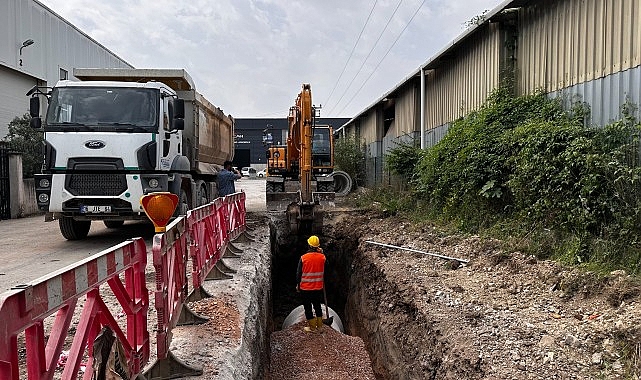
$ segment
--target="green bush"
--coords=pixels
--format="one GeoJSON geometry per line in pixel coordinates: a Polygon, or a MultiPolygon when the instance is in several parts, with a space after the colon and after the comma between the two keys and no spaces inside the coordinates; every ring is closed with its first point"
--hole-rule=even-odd
{"type": "Polygon", "coordinates": [[[444,214],[446,218],[459,219],[470,228],[478,227],[493,223],[496,216],[512,211],[513,195],[507,185],[511,173],[508,159],[516,148],[509,136],[515,128],[525,122],[566,120],[566,117],[559,102],[548,98],[542,93],[520,97],[512,97],[507,89],[499,89],[492,93],[485,104],[478,110],[454,122],[445,137],[426,153],[417,167],[416,180],[418,194],[437,211],[444,214]]]}
{"type": "Polygon", "coordinates": [[[400,176],[408,182],[412,180],[416,170],[416,166],[421,159],[422,151],[416,141],[411,143],[399,143],[385,155],[385,168],[392,173],[400,176]]]}
{"type": "Polygon", "coordinates": [[[43,149],[44,139],[43,132],[37,129],[31,128],[29,124],[31,118],[28,113],[20,117],[15,117],[8,125],[8,134],[4,137],[3,141],[7,141],[11,150],[22,153],[23,175],[24,178],[32,178],[35,173],[40,173],[43,160],[43,149]]]}
{"type": "Polygon", "coordinates": [[[336,169],[346,172],[353,179],[355,184],[361,185],[365,176],[365,150],[354,137],[342,137],[336,140],[334,151],[334,157],[336,169]]]}
{"type": "Polygon", "coordinates": [[[512,240],[508,245],[529,251],[543,257],[555,257],[565,262],[597,264],[607,268],[623,267],[632,272],[639,272],[641,252],[641,190],[641,153],[639,139],[641,131],[635,116],[635,108],[628,103],[622,111],[622,119],[603,128],[583,125],[590,111],[583,104],[576,103],[566,112],[558,100],[548,98],[543,92],[514,98],[508,90],[499,89],[476,111],[452,123],[447,135],[432,148],[422,151],[410,145],[401,145],[386,156],[389,167],[399,174],[413,179],[412,200],[394,201],[393,196],[384,192],[373,192],[385,208],[409,213],[457,228],[466,232],[481,232],[512,240]]]}

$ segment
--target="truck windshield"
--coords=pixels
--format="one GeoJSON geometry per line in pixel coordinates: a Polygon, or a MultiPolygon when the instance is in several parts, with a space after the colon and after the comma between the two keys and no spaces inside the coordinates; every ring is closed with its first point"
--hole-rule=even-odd
{"type": "Polygon", "coordinates": [[[159,102],[157,92],[152,89],[130,88],[80,87],[62,87],[53,89],[47,114],[46,121],[48,129],[77,130],[113,130],[146,131],[156,128],[158,121],[158,112],[159,102]]]}

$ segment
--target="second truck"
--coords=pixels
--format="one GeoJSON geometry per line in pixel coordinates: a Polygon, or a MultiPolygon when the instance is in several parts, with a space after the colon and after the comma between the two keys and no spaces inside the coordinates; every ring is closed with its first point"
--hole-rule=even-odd
{"type": "Polygon", "coordinates": [[[216,177],[224,162],[234,158],[234,119],[212,104],[197,92],[190,76],[182,69],[74,69],[74,75],[79,81],[59,81],[49,92],[34,88],[28,95],[32,96],[30,104],[31,123],[34,128],[44,127],[45,139],[43,173],[35,176],[36,194],[39,209],[46,212],[45,221],[58,220],[61,233],[68,240],[84,239],[87,235],[92,221],[102,221],[108,227],[118,227],[126,221],[148,219],[139,202],[142,196],[152,192],[171,192],[179,196],[177,214],[185,214],[188,209],[205,204],[217,197],[216,177]],[[46,95],[48,105],[44,123],[40,117],[40,99],[39,95],[46,95]]]}

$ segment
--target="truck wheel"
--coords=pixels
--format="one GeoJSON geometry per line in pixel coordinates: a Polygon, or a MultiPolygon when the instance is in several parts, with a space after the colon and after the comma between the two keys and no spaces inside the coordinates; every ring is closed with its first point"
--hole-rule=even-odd
{"type": "Polygon", "coordinates": [[[106,220],[105,219],[104,224],[107,228],[118,228],[124,225],[124,221],[120,220],[106,220]]]}
{"type": "Polygon", "coordinates": [[[70,217],[63,217],[59,219],[59,228],[61,233],[65,239],[70,240],[81,240],[85,238],[88,234],[91,225],[91,221],[77,221],[70,217]]]}
{"type": "Polygon", "coordinates": [[[197,206],[200,206],[205,205],[209,203],[209,197],[207,196],[207,192],[206,187],[204,183],[202,183],[198,188],[197,198],[198,204],[197,206]]]}
{"type": "Polygon", "coordinates": [[[185,190],[181,189],[180,191],[179,200],[176,210],[176,216],[179,216],[186,215],[190,208],[189,201],[189,199],[185,190]]]}

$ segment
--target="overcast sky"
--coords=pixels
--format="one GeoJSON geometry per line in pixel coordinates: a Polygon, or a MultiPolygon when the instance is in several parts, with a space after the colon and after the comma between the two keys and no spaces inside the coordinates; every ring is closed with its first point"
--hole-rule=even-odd
{"type": "Polygon", "coordinates": [[[311,84],[314,105],[322,104],[321,117],[353,117],[403,80],[465,30],[466,23],[475,16],[499,6],[501,0],[193,0],[186,1],[165,0],[39,0],[88,35],[137,68],[184,68],[192,77],[198,90],[215,105],[237,118],[284,118],[304,82],[311,84]]]}

